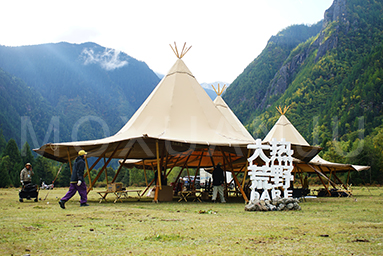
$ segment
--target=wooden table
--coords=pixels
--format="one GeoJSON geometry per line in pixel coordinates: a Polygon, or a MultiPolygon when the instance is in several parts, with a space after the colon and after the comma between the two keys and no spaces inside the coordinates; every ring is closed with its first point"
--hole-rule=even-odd
{"type": "Polygon", "coordinates": [[[115,204],[118,200],[121,202],[122,202],[121,198],[128,198],[128,193],[137,193],[138,197],[139,197],[138,201],[140,201],[141,197],[141,196],[140,192],[143,190],[136,189],[132,189],[132,190],[111,191],[101,191],[97,192],[100,196],[101,197],[99,202],[100,204],[103,200],[107,201],[106,200],[107,195],[112,193],[114,194],[116,198],[115,198],[114,202],[115,204]]]}
{"type": "Polygon", "coordinates": [[[201,192],[199,191],[181,191],[179,192],[180,198],[178,201],[179,202],[183,201],[187,202],[189,197],[193,197],[193,202],[196,201],[202,202],[201,197],[201,192]]]}

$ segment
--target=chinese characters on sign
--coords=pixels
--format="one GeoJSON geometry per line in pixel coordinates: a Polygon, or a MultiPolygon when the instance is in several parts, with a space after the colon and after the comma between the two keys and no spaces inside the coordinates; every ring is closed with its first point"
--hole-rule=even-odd
{"type": "Polygon", "coordinates": [[[257,139],[255,144],[248,145],[248,149],[254,149],[253,155],[248,158],[249,165],[248,167],[251,184],[250,188],[251,190],[250,200],[258,199],[262,200],[269,199],[273,199],[277,197],[282,197],[281,194],[283,190],[283,197],[287,198],[292,196],[292,191],[289,190],[291,183],[294,179],[293,175],[291,173],[293,169],[293,160],[292,158],[293,150],[291,150],[291,143],[284,140],[277,142],[275,138],[271,141],[271,145],[265,144],[261,144],[261,140],[257,139]],[[253,161],[259,158],[263,161],[264,165],[258,165],[253,161]],[[263,190],[261,195],[256,191],[263,190]],[[269,152],[269,156],[266,155],[264,151],[269,152]]]}

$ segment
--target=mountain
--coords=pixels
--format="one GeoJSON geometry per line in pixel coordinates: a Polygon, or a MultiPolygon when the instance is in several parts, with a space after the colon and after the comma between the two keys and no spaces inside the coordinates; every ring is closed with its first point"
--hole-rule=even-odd
{"type": "Polygon", "coordinates": [[[27,140],[34,148],[48,142],[53,142],[91,139],[100,138],[113,134],[119,130],[142,103],[158,83],[159,79],[153,71],[144,63],[133,58],[122,52],[100,46],[94,43],[73,44],[63,43],[13,47],[0,46],[0,54],[1,82],[0,87],[8,94],[2,94],[1,104],[8,106],[1,110],[1,122],[5,138],[15,138],[18,142],[27,140]],[[20,138],[23,132],[27,134],[28,138],[20,138]],[[23,120],[27,125],[20,127],[23,120]],[[28,105],[27,111],[22,106],[28,105]]]}
{"type": "Polygon", "coordinates": [[[323,21],[312,26],[296,25],[287,28],[271,38],[263,51],[232,84],[223,96],[226,102],[243,122],[255,138],[263,138],[279,117],[275,109],[277,105],[290,107],[286,115],[310,144],[321,145],[324,149],[321,154],[327,156],[327,160],[345,161],[372,166],[372,177],[383,183],[383,160],[373,161],[370,153],[379,154],[373,159],[382,159],[383,155],[379,155],[383,148],[377,141],[382,132],[383,108],[383,1],[367,0],[334,0],[332,6],[325,12],[323,21]]]}
{"type": "MultiPolygon", "coordinates": [[[[278,71],[283,67],[286,60],[293,49],[310,38],[317,35],[320,31],[322,27],[322,20],[316,24],[310,26],[304,25],[293,25],[283,30],[276,35],[270,38],[265,48],[258,57],[247,66],[242,74],[237,77],[226,91],[223,98],[236,114],[242,122],[247,123],[257,115],[261,114],[264,110],[264,104],[265,96],[271,82],[275,77],[278,71]]],[[[286,87],[289,80],[284,83],[279,85],[279,89],[283,91],[282,87],[286,87]]]]}

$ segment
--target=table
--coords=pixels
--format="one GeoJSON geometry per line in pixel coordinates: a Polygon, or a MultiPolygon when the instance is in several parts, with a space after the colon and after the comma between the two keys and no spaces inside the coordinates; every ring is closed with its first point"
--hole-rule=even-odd
{"type": "Polygon", "coordinates": [[[134,189],[130,190],[112,191],[101,191],[97,192],[100,196],[101,198],[99,202],[100,204],[103,200],[107,201],[106,200],[107,195],[112,193],[114,194],[116,198],[115,198],[114,202],[115,204],[118,200],[121,202],[122,202],[121,198],[128,198],[128,193],[137,193],[138,197],[139,197],[138,201],[140,201],[141,197],[141,194],[140,194],[142,190],[138,189],[134,189]]]}
{"type": "Polygon", "coordinates": [[[179,202],[183,201],[187,202],[189,197],[193,197],[193,202],[196,201],[202,202],[201,197],[201,192],[199,191],[181,191],[179,192],[180,198],[178,201],[179,202]]]}

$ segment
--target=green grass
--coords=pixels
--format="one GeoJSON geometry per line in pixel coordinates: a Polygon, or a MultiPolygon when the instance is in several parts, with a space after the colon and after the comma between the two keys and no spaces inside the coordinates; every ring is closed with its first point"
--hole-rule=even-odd
{"type": "MultiPolygon", "coordinates": [[[[302,211],[278,212],[244,212],[244,202],[230,202],[226,204],[219,204],[191,202],[184,203],[172,202],[153,203],[150,199],[137,200],[131,199],[114,204],[111,196],[107,202],[98,203],[98,194],[93,191],[89,194],[89,207],[79,207],[79,198],[77,194],[66,205],[67,209],[63,210],[58,206],[58,200],[67,192],[66,188],[56,188],[50,192],[46,200],[37,202],[30,201],[18,202],[18,189],[0,189],[0,255],[177,255],[345,255],[383,255],[383,188],[377,187],[354,188],[354,196],[350,198],[323,198],[311,199],[301,203],[302,211]]],[[[39,194],[43,200],[48,192],[43,190],[39,194]]]]}

